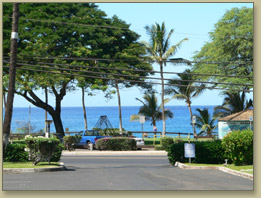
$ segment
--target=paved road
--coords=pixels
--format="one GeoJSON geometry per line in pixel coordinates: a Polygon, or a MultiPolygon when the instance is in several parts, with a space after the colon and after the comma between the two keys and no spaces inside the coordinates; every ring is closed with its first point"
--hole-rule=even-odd
{"type": "Polygon", "coordinates": [[[179,168],[170,166],[166,156],[118,156],[63,156],[62,159],[68,169],[65,171],[52,172],[34,173],[10,174],[4,174],[3,179],[3,190],[253,190],[253,181],[229,174],[216,170],[183,170],[179,168]]]}

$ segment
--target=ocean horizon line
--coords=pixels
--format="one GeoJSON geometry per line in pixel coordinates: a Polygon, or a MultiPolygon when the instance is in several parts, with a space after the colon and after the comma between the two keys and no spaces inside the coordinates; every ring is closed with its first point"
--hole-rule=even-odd
{"type": "MultiPolygon", "coordinates": [[[[96,107],[101,108],[115,107],[119,107],[117,106],[85,106],[85,108],[98,108],[96,107]]],[[[187,105],[165,105],[165,107],[182,107],[186,106],[187,108],[187,105]]],[[[60,107],[63,108],[82,108],[82,106],[66,106],[64,107],[60,107]]],[[[196,107],[200,106],[204,107],[211,106],[218,106],[218,104],[216,105],[191,105],[192,107],[194,106],[198,106],[196,107]]],[[[129,106],[120,106],[123,107],[141,107],[141,105],[138,106],[134,105],[133,106],[131,105],[129,106]]],[[[27,108],[30,106],[24,106],[22,107],[12,107],[15,108],[27,108]]],[[[31,108],[39,108],[41,107],[31,106],[31,108]]]]}

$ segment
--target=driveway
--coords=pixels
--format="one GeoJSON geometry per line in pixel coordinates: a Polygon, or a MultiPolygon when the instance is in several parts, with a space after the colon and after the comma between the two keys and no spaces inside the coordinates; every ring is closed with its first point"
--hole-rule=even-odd
{"type": "Polygon", "coordinates": [[[216,170],[187,170],[176,167],[170,166],[166,155],[111,155],[71,155],[67,154],[61,158],[68,169],[65,171],[34,173],[12,174],[3,174],[3,190],[89,190],[187,190],[253,190],[253,181],[216,170]]]}

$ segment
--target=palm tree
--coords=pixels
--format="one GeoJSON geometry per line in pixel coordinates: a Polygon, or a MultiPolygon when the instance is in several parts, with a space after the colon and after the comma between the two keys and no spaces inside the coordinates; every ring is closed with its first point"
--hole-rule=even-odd
{"type": "Polygon", "coordinates": [[[246,110],[252,107],[253,107],[253,102],[250,98],[250,100],[247,100],[246,98],[244,90],[240,96],[240,92],[224,92],[225,97],[222,105],[214,108],[214,117],[217,118],[226,116],[235,113],[246,110]]]}
{"type": "MultiPolygon", "coordinates": [[[[174,31],[172,28],[168,34],[165,27],[165,25],[164,21],[161,26],[157,23],[156,23],[150,27],[148,26],[145,27],[147,33],[150,37],[150,38],[149,42],[142,42],[144,43],[146,48],[149,55],[152,60],[160,65],[161,79],[161,87],[162,91],[161,95],[162,109],[162,115],[165,119],[164,102],[164,90],[163,69],[163,64],[166,65],[166,62],[168,58],[172,56],[176,53],[178,48],[180,48],[181,44],[188,39],[186,38],[182,40],[175,45],[170,46],[170,38],[174,31]]],[[[165,120],[164,118],[163,121],[163,128],[162,135],[165,136],[166,128],[165,120]]]]}
{"type": "MultiPolygon", "coordinates": [[[[150,94],[148,94],[148,93],[143,96],[143,99],[146,101],[143,101],[137,98],[135,98],[143,104],[144,105],[140,107],[138,114],[141,115],[145,116],[145,119],[151,121],[151,125],[155,126],[156,128],[156,121],[163,120],[163,115],[161,109],[161,107],[157,105],[157,99],[154,92],[150,94]]],[[[165,119],[169,118],[173,118],[173,113],[169,110],[165,109],[165,119]]]]}
{"type": "MultiPolygon", "coordinates": [[[[192,121],[192,116],[193,118],[191,107],[191,103],[192,98],[194,98],[198,96],[205,90],[205,86],[204,85],[196,86],[195,87],[191,73],[192,72],[188,69],[181,74],[178,74],[179,78],[179,79],[168,80],[170,81],[168,83],[173,85],[169,85],[165,90],[165,94],[169,95],[173,95],[172,98],[167,100],[168,101],[172,99],[185,100],[185,101],[188,106],[191,118],[191,123],[192,121]]],[[[193,124],[193,128],[194,138],[195,138],[197,134],[196,133],[195,127],[193,124]]]]}
{"type": "Polygon", "coordinates": [[[195,126],[202,130],[197,134],[199,135],[203,135],[201,134],[206,133],[208,137],[212,137],[212,133],[215,128],[218,126],[214,124],[214,123],[216,119],[211,119],[211,117],[208,111],[208,108],[201,109],[197,108],[196,110],[199,114],[200,115],[196,115],[197,119],[195,126]]]}

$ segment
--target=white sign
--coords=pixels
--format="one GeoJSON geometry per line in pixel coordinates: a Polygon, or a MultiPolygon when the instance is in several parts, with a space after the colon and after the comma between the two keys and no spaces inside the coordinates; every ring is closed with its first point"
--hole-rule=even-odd
{"type": "Polygon", "coordinates": [[[196,122],[196,116],[192,116],[192,123],[195,124],[196,122]]]}
{"type": "Polygon", "coordinates": [[[12,32],[11,35],[11,39],[18,39],[18,32],[12,32]]]}
{"type": "Polygon", "coordinates": [[[145,116],[140,116],[140,123],[145,123],[145,116]]]}
{"type": "Polygon", "coordinates": [[[250,122],[253,121],[253,116],[250,116],[249,119],[250,122]]]}
{"type": "Polygon", "coordinates": [[[195,158],[195,144],[193,143],[185,143],[184,145],[185,153],[185,157],[188,158],[195,158]]]}

